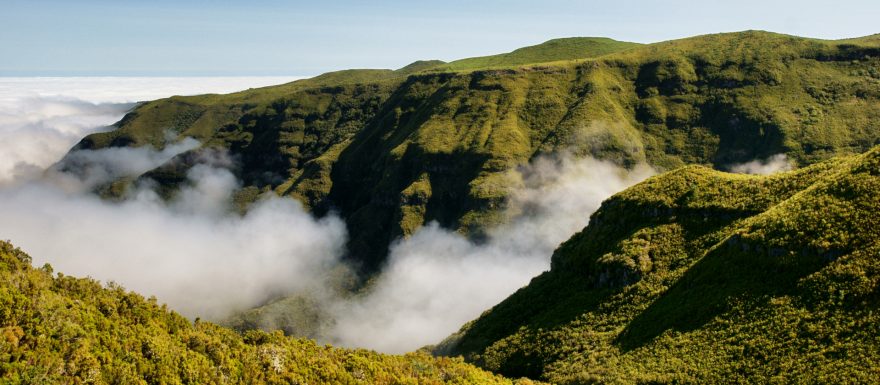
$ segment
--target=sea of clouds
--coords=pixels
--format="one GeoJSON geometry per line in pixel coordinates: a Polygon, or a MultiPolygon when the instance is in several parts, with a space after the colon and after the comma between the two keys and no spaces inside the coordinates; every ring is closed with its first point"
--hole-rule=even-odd
{"type": "Polygon", "coordinates": [[[64,77],[58,78],[44,77],[13,78],[0,76],[0,183],[45,169],[58,160],[76,143],[87,134],[108,129],[139,101],[145,101],[169,96],[208,93],[224,93],[288,82],[297,77],[272,77],[176,78],[64,77]]]}
{"type": "Polygon", "coordinates": [[[0,238],[8,239],[32,255],[36,266],[50,262],[57,272],[117,282],[130,290],[153,296],[186,316],[219,319],[261,304],[284,293],[321,292],[322,306],[332,318],[326,342],[399,353],[436,343],[546,270],[555,247],[588,224],[589,217],[607,197],[655,173],[648,166],[626,170],[608,162],[573,157],[565,153],[542,156],[510,173],[514,181],[506,211],[507,222],[489,231],[487,239],[477,242],[432,223],[392,245],[387,266],[364,293],[354,296],[335,296],[325,287],[330,273],[346,266],[340,261],[347,235],[344,222],[333,214],[317,220],[292,199],[273,197],[261,201],[242,216],[230,209],[231,195],[241,184],[224,166],[230,160],[218,158],[189,170],[187,186],[170,201],[161,200],[147,183],[134,190],[122,201],[112,202],[100,199],[90,192],[93,187],[122,176],[137,176],[201,144],[187,138],[158,150],[150,148],[121,148],[81,151],[68,156],[68,161],[87,166],[72,174],[51,168],[83,135],[107,129],[138,101],[177,94],[232,91],[293,80],[274,78],[71,78],[18,79],[0,78],[0,218],[0,238]]]}

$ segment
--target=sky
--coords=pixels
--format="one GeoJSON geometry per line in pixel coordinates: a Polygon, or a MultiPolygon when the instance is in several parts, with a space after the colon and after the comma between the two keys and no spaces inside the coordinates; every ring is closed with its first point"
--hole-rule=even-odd
{"type": "Polygon", "coordinates": [[[264,75],[309,76],[333,70],[352,68],[398,68],[418,59],[448,60],[498,53],[560,37],[579,36],[604,36],[622,40],[648,43],[708,33],[758,29],[810,37],[835,39],[880,33],[880,4],[875,0],[843,1],[773,1],[769,0],[711,1],[633,1],[629,0],[601,1],[446,0],[442,1],[296,1],[164,0],[142,1],[114,0],[1,0],[0,11],[0,76],[244,76],[264,75]]]}

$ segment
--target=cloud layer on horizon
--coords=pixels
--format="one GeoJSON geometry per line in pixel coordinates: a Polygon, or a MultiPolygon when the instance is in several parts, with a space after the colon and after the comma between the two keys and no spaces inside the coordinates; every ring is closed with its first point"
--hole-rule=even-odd
{"type": "Polygon", "coordinates": [[[107,129],[137,102],[175,95],[183,95],[205,93],[222,93],[287,82],[297,78],[289,77],[174,78],[0,78],[0,184],[15,178],[38,173],[60,159],[65,153],[85,135],[107,129]]]}

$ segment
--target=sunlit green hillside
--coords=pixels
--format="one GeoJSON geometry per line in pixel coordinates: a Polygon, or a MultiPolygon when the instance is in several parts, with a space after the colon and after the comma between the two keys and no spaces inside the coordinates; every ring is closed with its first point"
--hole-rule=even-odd
{"type": "Polygon", "coordinates": [[[585,229],[560,246],[554,255],[551,269],[467,326],[436,349],[439,354],[461,354],[483,367],[507,375],[532,377],[562,384],[609,383],[874,383],[880,371],[880,217],[880,146],[862,155],[837,158],[794,171],[770,176],[748,176],[723,173],[700,166],[689,166],[652,178],[606,200],[585,229]]]}

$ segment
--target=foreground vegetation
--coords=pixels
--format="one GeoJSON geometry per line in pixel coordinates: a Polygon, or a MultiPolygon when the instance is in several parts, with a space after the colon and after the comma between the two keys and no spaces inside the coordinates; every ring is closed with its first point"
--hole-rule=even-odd
{"type": "MultiPolygon", "coordinates": [[[[382,266],[390,241],[410,234],[428,221],[477,236],[483,228],[503,220],[497,215],[510,188],[518,183],[507,172],[541,153],[566,149],[580,156],[590,155],[627,165],[646,162],[662,170],[700,163],[724,170],[730,165],[780,153],[802,166],[839,154],[863,152],[880,142],[880,36],[830,41],[753,31],[702,36],[647,45],[596,38],[560,39],[500,55],[451,62],[421,61],[398,70],[351,70],[325,74],[312,79],[231,94],[167,98],[143,104],[126,116],[114,131],[89,135],[77,149],[152,145],[159,148],[189,135],[202,141],[203,146],[141,176],[155,180],[164,194],[173,195],[191,165],[204,160],[207,147],[224,149],[236,160],[234,170],[244,183],[235,198],[243,208],[260,194],[270,192],[298,198],[318,215],[334,209],[346,219],[350,236],[348,255],[369,273],[382,266]]],[[[109,195],[123,193],[127,179],[103,189],[109,195]]]]}
{"type": "Polygon", "coordinates": [[[442,384],[510,384],[507,380],[464,363],[459,359],[435,358],[423,352],[397,356],[383,355],[371,351],[343,349],[317,345],[314,341],[285,337],[279,332],[250,331],[242,335],[228,329],[197,320],[193,323],[149,299],[114,285],[103,287],[94,280],[53,274],[51,266],[33,269],[30,257],[6,242],[0,242],[0,366],[0,383],[9,384],[442,384]]]}
{"type": "Polygon", "coordinates": [[[874,383],[880,373],[880,210],[880,146],[862,155],[837,158],[791,172],[765,176],[727,174],[700,166],[688,166],[650,179],[612,197],[591,217],[589,226],[560,246],[553,256],[551,269],[436,347],[440,354],[460,354],[485,368],[507,375],[538,378],[561,384],[608,383],[874,383]]]}

